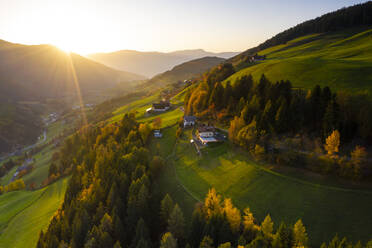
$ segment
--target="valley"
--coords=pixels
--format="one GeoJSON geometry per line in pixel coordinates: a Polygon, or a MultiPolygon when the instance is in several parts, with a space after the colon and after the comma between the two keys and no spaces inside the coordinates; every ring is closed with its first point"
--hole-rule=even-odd
{"type": "MultiPolygon", "coordinates": [[[[0,247],[73,248],[156,248],[316,248],[372,248],[372,211],[372,0],[330,12],[331,2],[293,3],[289,7],[281,1],[249,4],[241,2],[204,4],[191,2],[177,7],[169,3],[157,12],[153,4],[126,3],[110,2],[89,15],[92,6],[71,4],[66,12],[62,7],[58,11],[72,17],[77,13],[86,23],[70,19],[70,31],[76,26],[74,45],[87,38],[82,50],[90,51],[94,44],[101,44],[100,52],[82,55],[45,44],[27,45],[0,40],[0,247]],[[322,15],[300,23],[287,23],[278,14],[298,16],[306,10],[322,15]],[[159,47],[161,52],[116,49],[130,47],[159,47]],[[194,44],[204,44],[205,34],[210,34],[208,48],[216,52],[195,48],[194,44]],[[315,6],[327,6],[328,13],[311,11],[315,6]],[[276,34],[266,25],[280,24],[280,32],[276,34]],[[112,18],[98,15],[111,9],[112,18]],[[222,52],[242,50],[241,43],[248,49],[241,52],[222,52]],[[268,20],[262,20],[263,6],[268,20]],[[166,19],[169,11],[173,13],[173,18],[166,19]],[[272,37],[263,42],[258,37],[272,37]],[[141,33],[144,24],[147,28],[145,34],[141,33]],[[168,42],[159,42],[164,35],[168,42]],[[183,50],[172,49],[181,45],[183,50]]],[[[65,23],[45,30],[64,32],[65,23]]],[[[58,43],[73,47],[60,36],[58,43]]],[[[42,22],[47,25],[52,16],[42,22]]],[[[55,5],[44,6],[46,10],[55,5]]]]}

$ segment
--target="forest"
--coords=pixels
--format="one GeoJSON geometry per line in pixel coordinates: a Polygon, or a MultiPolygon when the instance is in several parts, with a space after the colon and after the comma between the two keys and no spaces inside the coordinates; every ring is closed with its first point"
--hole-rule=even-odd
{"type": "Polygon", "coordinates": [[[198,85],[194,87],[186,94],[184,107],[187,115],[194,115],[207,122],[215,122],[229,128],[229,138],[236,144],[245,148],[258,158],[275,163],[304,167],[308,169],[326,174],[335,174],[355,180],[371,179],[372,171],[367,159],[372,137],[372,104],[367,95],[353,95],[342,92],[332,92],[330,88],[316,86],[311,90],[293,88],[290,81],[270,82],[263,74],[257,83],[250,75],[239,78],[233,83],[228,82],[224,85],[222,81],[235,72],[231,64],[226,63],[205,74],[198,85]]]}
{"type": "MultiPolygon", "coordinates": [[[[309,239],[306,228],[300,219],[295,223],[282,223],[275,229],[269,213],[262,223],[258,224],[248,206],[242,213],[233,204],[231,199],[222,197],[214,189],[210,189],[204,201],[196,205],[191,220],[186,220],[181,209],[168,194],[159,195],[153,192],[153,186],[164,166],[164,158],[152,156],[148,146],[151,131],[146,124],[137,123],[133,114],[126,114],[120,124],[111,124],[104,126],[89,126],[82,129],[67,141],[60,151],[59,167],[72,168],[72,174],[63,204],[52,219],[48,229],[40,234],[37,247],[138,247],[234,247],[238,246],[243,247],[308,247],[309,239]]],[[[324,243],[321,247],[362,247],[361,242],[353,243],[336,235],[328,244],[324,243]]],[[[371,248],[372,241],[365,245],[371,248]]]]}

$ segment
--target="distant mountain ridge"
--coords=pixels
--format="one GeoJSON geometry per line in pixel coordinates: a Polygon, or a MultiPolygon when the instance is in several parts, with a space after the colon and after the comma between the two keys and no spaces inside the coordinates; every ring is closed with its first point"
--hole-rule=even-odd
{"type": "Polygon", "coordinates": [[[98,91],[115,86],[117,83],[122,82],[145,79],[143,76],[138,75],[113,69],[81,56],[73,53],[68,54],[50,45],[28,45],[14,44],[6,41],[0,40],[0,97],[4,100],[36,100],[72,94],[76,92],[75,76],[79,84],[80,91],[84,94],[91,91],[98,91]]]}
{"type": "Polygon", "coordinates": [[[204,72],[215,66],[224,62],[225,60],[224,58],[214,57],[205,57],[193,60],[181,64],[174,67],[170,70],[155,76],[145,83],[148,85],[157,86],[164,86],[168,84],[177,83],[177,82],[186,80],[193,79],[199,76],[204,72]]]}
{"type": "Polygon", "coordinates": [[[205,57],[218,57],[228,59],[240,53],[238,52],[224,52],[218,53],[208,52],[202,49],[197,49],[193,50],[183,50],[166,53],[158,52],[142,52],[131,50],[123,50],[110,53],[99,53],[88,55],[88,57],[96,61],[116,69],[121,70],[128,71],[149,77],[153,77],[157,74],[170,70],[175,66],[188,61],[205,57]]]}

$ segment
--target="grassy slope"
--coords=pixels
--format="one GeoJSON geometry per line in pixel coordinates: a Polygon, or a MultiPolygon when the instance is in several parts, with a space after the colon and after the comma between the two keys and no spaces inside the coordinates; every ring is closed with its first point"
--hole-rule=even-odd
{"type": "Polygon", "coordinates": [[[48,172],[51,161],[52,156],[53,154],[56,150],[56,149],[52,144],[50,145],[49,145],[41,151],[34,156],[35,161],[34,165],[34,169],[29,173],[22,177],[22,178],[26,184],[27,185],[34,182],[36,185],[36,187],[39,187],[42,182],[48,177],[48,172]]]}
{"type": "Polygon", "coordinates": [[[262,221],[269,212],[276,224],[282,221],[293,223],[298,219],[302,217],[314,245],[319,245],[322,241],[329,240],[336,233],[342,236],[346,236],[356,240],[360,239],[365,241],[371,238],[372,223],[370,210],[372,206],[372,192],[362,192],[321,185],[315,182],[304,181],[271,171],[248,159],[246,155],[240,153],[231,145],[227,143],[211,148],[206,149],[202,158],[196,155],[195,148],[188,143],[189,136],[177,147],[177,160],[175,164],[178,176],[182,182],[192,193],[201,198],[205,196],[209,188],[214,187],[226,197],[231,197],[236,205],[241,209],[249,206],[258,220],[262,221]]]}
{"type": "MultiPolygon", "coordinates": [[[[38,188],[42,182],[48,177],[48,172],[51,161],[52,155],[57,150],[52,143],[33,156],[34,160],[35,158],[34,168],[31,172],[22,177],[27,186],[31,183],[35,183],[38,188]]],[[[48,126],[47,133],[47,138],[45,142],[50,142],[54,138],[60,134],[64,129],[70,127],[70,124],[62,124],[62,121],[57,121],[48,126]]],[[[4,185],[8,184],[10,180],[18,167],[16,166],[11,170],[4,176],[0,180],[0,185],[4,185]]]]}
{"type": "Polygon", "coordinates": [[[0,196],[0,234],[6,226],[9,221],[17,214],[21,211],[26,208],[36,200],[40,197],[44,190],[32,191],[34,192],[26,191],[16,191],[5,194],[0,196]]]}
{"type": "Polygon", "coordinates": [[[159,94],[155,94],[148,97],[146,97],[119,108],[113,112],[114,116],[110,120],[111,122],[120,121],[124,114],[132,111],[136,111],[136,116],[139,122],[150,122],[157,117],[160,117],[162,120],[162,127],[167,127],[172,125],[178,121],[181,116],[183,116],[183,112],[179,108],[180,104],[179,99],[180,97],[182,100],[182,96],[179,96],[177,102],[171,102],[175,104],[171,110],[163,113],[157,114],[153,114],[147,115],[145,110],[152,106],[152,103],[159,101],[159,94]]]}
{"type": "MultiPolygon", "coordinates": [[[[167,158],[167,166],[159,182],[158,189],[162,194],[168,192],[174,200],[180,204],[184,211],[186,216],[190,216],[194,205],[197,201],[203,199],[209,188],[214,187],[224,196],[232,198],[234,203],[241,209],[249,206],[260,222],[269,212],[277,225],[282,220],[293,224],[297,219],[302,218],[307,228],[312,241],[314,245],[319,245],[321,241],[329,240],[337,233],[341,236],[346,236],[356,240],[360,239],[365,241],[371,238],[372,222],[370,223],[372,203],[372,192],[366,191],[351,190],[325,185],[323,180],[302,175],[306,180],[302,180],[272,171],[250,160],[246,154],[242,153],[229,143],[206,149],[202,158],[197,156],[194,148],[189,144],[190,130],[176,148],[176,155],[171,156],[175,139],[176,125],[163,130],[163,139],[154,139],[151,145],[154,152],[167,158]]],[[[137,116],[140,121],[148,121],[142,115],[147,106],[154,100],[154,95],[123,107],[117,113],[122,116],[125,111],[138,111],[137,116]]],[[[175,122],[181,113],[171,111],[157,115],[171,124],[171,120],[175,122]]],[[[181,104],[184,93],[181,93],[173,98],[173,102],[181,104]]]]}
{"type": "Polygon", "coordinates": [[[311,88],[315,85],[328,86],[335,90],[347,90],[353,92],[367,91],[372,94],[372,29],[354,29],[345,31],[327,34],[316,34],[303,37],[293,40],[283,45],[275,46],[259,52],[260,55],[267,55],[267,60],[255,64],[239,71],[226,80],[233,82],[237,78],[242,76],[252,74],[257,80],[263,73],[272,81],[289,79],[295,87],[311,88]]]}
{"type": "Polygon", "coordinates": [[[188,224],[190,223],[194,207],[197,202],[182,186],[178,180],[175,173],[174,166],[170,159],[168,159],[173,150],[175,142],[175,138],[176,126],[172,126],[163,130],[163,138],[159,139],[152,139],[150,146],[151,150],[154,155],[159,155],[166,159],[167,162],[165,167],[157,181],[154,187],[156,192],[157,192],[163,196],[168,193],[174,201],[179,204],[182,209],[188,224]]]}
{"type": "Polygon", "coordinates": [[[68,179],[66,178],[38,191],[28,192],[23,191],[6,194],[0,197],[0,202],[4,201],[8,203],[4,206],[1,205],[0,220],[3,220],[5,216],[7,222],[3,222],[6,226],[5,230],[1,230],[0,239],[0,247],[34,247],[38,239],[38,235],[41,230],[47,227],[51,218],[62,202],[64,198],[64,194],[67,186],[68,179]],[[22,209],[19,205],[26,206],[31,202],[33,202],[30,206],[22,209]],[[16,212],[15,207],[20,210],[16,212]]]}

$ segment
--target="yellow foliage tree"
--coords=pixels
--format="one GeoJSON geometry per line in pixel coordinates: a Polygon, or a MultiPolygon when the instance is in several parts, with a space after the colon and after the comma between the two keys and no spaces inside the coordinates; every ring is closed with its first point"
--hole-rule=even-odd
{"type": "Polygon", "coordinates": [[[233,142],[238,144],[239,142],[237,138],[239,132],[245,125],[244,119],[239,117],[235,116],[233,120],[230,122],[230,126],[228,130],[228,134],[231,141],[232,140],[233,142]]]}
{"type": "Polygon", "coordinates": [[[226,198],[224,201],[223,206],[223,211],[224,211],[229,222],[231,228],[233,232],[237,233],[239,231],[241,222],[241,214],[239,210],[235,207],[234,206],[230,198],[226,198]]]}
{"type": "Polygon", "coordinates": [[[308,238],[305,227],[303,224],[301,219],[299,219],[295,224],[293,228],[294,247],[307,247],[308,243],[308,238]]]}
{"type": "Polygon", "coordinates": [[[356,146],[356,148],[351,152],[352,162],[356,165],[360,165],[366,161],[367,157],[367,153],[365,148],[360,146],[356,146]]]}
{"type": "Polygon", "coordinates": [[[339,152],[340,140],[340,134],[338,130],[334,130],[328,138],[327,136],[326,143],[324,146],[325,150],[326,150],[328,155],[332,157],[332,156],[336,156],[334,155],[339,152]]]}
{"type": "Polygon", "coordinates": [[[273,232],[273,222],[269,214],[265,217],[265,218],[263,222],[261,224],[261,229],[264,235],[268,237],[271,237],[273,232]]]}
{"type": "Polygon", "coordinates": [[[249,208],[245,208],[244,210],[243,219],[243,224],[244,230],[251,230],[255,229],[255,224],[254,222],[255,220],[253,215],[249,208]]]}
{"type": "Polygon", "coordinates": [[[217,213],[221,213],[222,208],[221,207],[221,196],[217,194],[215,189],[213,188],[211,188],[208,192],[208,193],[205,199],[204,206],[208,217],[210,217],[214,214],[217,213]]]}
{"type": "Polygon", "coordinates": [[[152,130],[151,129],[150,125],[147,123],[142,123],[139,125],[139,129],[138,129],[142,139],[144,143],[147,143],[149,135],[150,135],[152,130]]]}

